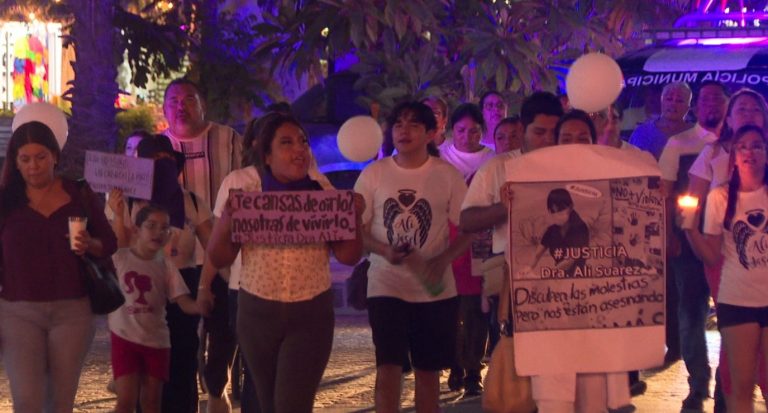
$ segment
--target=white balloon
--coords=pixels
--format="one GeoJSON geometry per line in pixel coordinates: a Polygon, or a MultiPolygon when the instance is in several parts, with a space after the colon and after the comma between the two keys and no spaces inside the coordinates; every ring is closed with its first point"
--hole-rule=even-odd
{"type": "Polygon", "coordinates": [[[572,64],[566,77],[566,89],[571,107],[588,112],[595,112],[609,107],[618,97],[624,85],[624,79],[619,65],[610,57],[601,53],[588,53],[580,57],[572,64]]]}
{"type": "Polygon", "coordinates": [[[51,129],[54,134],[60,148],[62,149],[67,139],[68,131],[68,126],[66,116],[59,108],[52,104],[45,102],[37,102],[24,105],[15,115],[12,122],[12,131],[14,131],[20,126],[28,122],[37,121],[43,123],[51,129]]]}
{"type": "Polygon", "coordinates": [[[337,136],[337,144],[340,151],[345,158],[354,162],[362,162],[367,161],[375,157],[378,153],[383,141],[383,134],[381,128],[374,118],[368,116],[356,116],[347,120],[341,127],[337,136]]]}

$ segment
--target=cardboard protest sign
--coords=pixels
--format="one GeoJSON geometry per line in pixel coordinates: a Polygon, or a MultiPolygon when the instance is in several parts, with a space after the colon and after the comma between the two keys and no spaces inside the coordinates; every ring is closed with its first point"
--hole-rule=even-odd
{"type": "Polygon", "coordinates": [[[510,265],[517,368],[524,375],[635,370],[660,365],[664,355],[665,293],[665,255],[664,200],[660,191],[660,173],[653,158],[643,153],[593,145],[568,145],[538,150],[507,163],[507,180],[512,183],[514,194],[509,220],[510,265]]]}
{"type": "Polygon", "coordinates": [[[154,163],[153,159],[131,157],[123,155],[90,151],[86,151],[84,177],[93,190],[97,192],[107,193],[114,188],[122,189],[125,196],[147,200],[151,200],[154,170],[154,163]]]}
{"type": "Polygon", "coordinates": [[[355,239],[356,223],[353,191],[334,191],[291,191],[269,192],[232,192],[230,200],[235,211],[232,217],[232,241],[239,243],[278,244],[300,244],[355,239]]]}

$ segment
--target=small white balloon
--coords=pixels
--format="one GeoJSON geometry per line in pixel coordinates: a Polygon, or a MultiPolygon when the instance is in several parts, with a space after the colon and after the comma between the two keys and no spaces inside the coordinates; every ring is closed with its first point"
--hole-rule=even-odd
{"type": "Polygon", "coordinates": [[[367,116],[355,116],[344,122],[339,131],[337,137],[337,144],[340,151],[344,157],[353,162],[364,162],[372,159],[377,155],[383,142],[383,134],[381,128],[374,118],[367,116]]]}
{"type": "Polygon", "coordinates": [[[619,65],[610,57],[601,53],[588,53],[578,58],[571,66],[566,77],[566,89],[571,107],[588,112],[595,112],[609,107],[618,97],[624,85],[624,79],[619,65]]]}
{"type": "Polygon", "coordinates": [[[24,105],[15,115],[12,122],[12,131],[14,131],[20,126],[28,122],[37,121],[42,123],[49,127],[54,134],[60,148],[62,150],[67,139],[68,131],[68,126],[66,116],[59,108],[52,104],[45,102],[37,102],[24,105]]]}

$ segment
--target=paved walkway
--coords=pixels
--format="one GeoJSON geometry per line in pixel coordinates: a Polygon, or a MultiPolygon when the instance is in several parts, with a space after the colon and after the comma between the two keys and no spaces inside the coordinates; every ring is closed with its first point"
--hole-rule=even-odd
{"type": "MultiPolygon", "coordinates": [[[[372,412],[375,373],[372,343],[366,317],[358,315],[338,315],[333,352],[316,400],[316,412],[372,412]]],[[[115,397],[105,389],[110,376],[109,349],[108,333],[105,322],[102,318],[82,376],[75,411],[84,413],[109,412],[114,407],[115,397]]],[[[678,412],[681,402],[687,394],[687,375],[683,363],[679,362],[665,370],[645,372],[644,377],[648,384],[648,390],[644,396],[632,399],[639,412],[678,412]]],[[[460,400],[458,393],[448,391],[444,375],[441,396],[444,412],[481,412],[479,399],[460,400]]],[[[4,373],[0,368],[0,412],[11,412],[11,406],[8,383],[4,373]]],[[[405,376],[403,405],[405,411],[413,411],[413,375],[405,376]]],[[[708,336],[710,358],[714,363],[719,349],[719,337],[717,332],[709,331],[708,336]]],[[[757,413],[767,413],[761,400],[756,406],[757,413]]],[[[709,399],[704,410],[712,413],[713,405],[709,399]]]]}

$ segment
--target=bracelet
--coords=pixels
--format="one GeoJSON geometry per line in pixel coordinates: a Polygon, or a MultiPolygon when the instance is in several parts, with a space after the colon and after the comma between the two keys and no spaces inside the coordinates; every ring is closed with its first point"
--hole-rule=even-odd
{"type": "Polygon", "coordinates": [[[198,290],[209,290],[210,288],[210,286],[205,285],[201,284],[199,285],[198,286],[198,290]]]}

